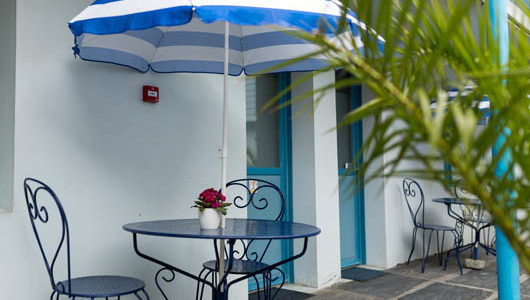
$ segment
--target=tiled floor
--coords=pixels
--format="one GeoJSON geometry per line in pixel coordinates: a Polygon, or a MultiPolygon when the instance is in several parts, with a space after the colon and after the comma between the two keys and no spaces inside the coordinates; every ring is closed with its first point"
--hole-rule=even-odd
{"type": "MultiPolygon", "coordinates": [[[[474,270],[464,269],[464,275],[460,276],[456,263],[452,260],[445,272],[434,257],[430,258],[425,273],[420,273],[421,261],[415,261],[407,265],[399,265],[394,268],[385,271],[385,275],[364,282],[350,281],[341,282],[331,287],[315,293],[301,292],[290,290],[282,291],[277,299],[301,300],[305,299],[316,300],[337,300],[342,299],[365,300],[395,299],[414,300],[426,299],[431,300],[445,299],[456,300],[482,300],[492,300],[497,299],[497,290],[496,264],[495,257],[483,255],[479,258],[487,261],[487,267],[483,270],[474,270]]],[[[522,272],[521,279],[521,289],[522,299],[530,300],[530,277],[522,272]]],[[[251,294],[249,299],[257,299],[256,294],[251,294]]]]}

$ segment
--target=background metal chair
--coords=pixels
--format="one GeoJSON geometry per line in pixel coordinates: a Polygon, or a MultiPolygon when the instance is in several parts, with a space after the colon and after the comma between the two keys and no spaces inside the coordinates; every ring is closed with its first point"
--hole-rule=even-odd
{"type": "MultiPolygon", "coordinates": [[[[495,255],[496,254],[495,247],[495,232],[491,233],[493,225],[492,218],[484,208],[482,205],[466,205],[464,204],[459,206],[463,217],[468,224],[464,224],[470,229],[471,240],[477,239],[481,239],[484,241],[483,245],[487,255],[491,253],[495,255]],[[469,226],[470,223],[475,226],[469,226]],[[482,233],[482,238],[480,237],[480,233],[482,233]]],[[[463,181],[460,179],[455,182],[453,190],[456,198],[465,199],[476,199],[477,197],[466,190],[463,186],[463,181]]],[[[476,259],[478,254],[477,252],[478,248],[471,248],[471,257],[476,259]]]]}
{"type": "Polygon", "coordinates": [[[39,180],[28,178],[24,179],[24,187],[26,202],[31,223],[37,242],[45,264],[52,288],[52,292],[50,296],[51,300],[55,297],[56,300],[62,295],[66,295],[69,299],[82,298],[91,298],[89,299],[115,297],[119,299],[121,295],[134,295],[141,300],[141,292],[147,300],[149,297],[145,290],[145,285],[143,281],[135,278],[120,276],[91,276],[71,278],[70,243],[69,229],[67,219],[63,208],[58,198],[51,188],[39,180]],[[44,230],[49,231],[53,223],[60,228],[60,237],[57,243],[54,242],[44,243],[39,233],[44,230]],[[55,275],[59,255],[66,256],[66,274],[66,280],[56,282],[55,275]],[[60,218],[59,222],[48,222],[53,214],[58,214],[60,218]]]}
{"type": "Polygon", "coordinates": [[[440,265],[442,264],[443,254],[443,246],[446,232],[450,232],[454,238],[455,249],[456,253],[455,254],[461,274],[462,272],[462,267],[459,255],[458,245],[462,244],[462,238],[461,231],[456,226],[452,227],[444,225],[425,223],[425,199],[423,191],[418,182],[410,178],[403,178],[403,192],[414,226],[412,240],[412,248],[407,261],[408,265],[415,249],[416,239],[418,230],[422,230],[422,263],[421,272],[423,273],[425,269],[427,259],[429,255],[431,239],[434,232],[436,232],[438,251],[438,256],[440,265]],[[439,232],[442,232],[442,242],[440,245],[439,236],[439,232]],[[428,233],[427,251],[425,251],[426,241],[426,236],[428,233]]]}
{"type": "MultiPolygon", "coordinates": [[[[283,194],[277,186],[270,182],[259,179],[248,178],[235,180],[227,183],[227,198],[231,196],[233,207],[244,209],[247,208],[247,213],[251,210],[256,210],[262,212],[267,211],[267,219],[277,221],[282,220],[285,212],[285,199],[283,194]]],[[[271,247],[273,240],[240,240],[241,250],[235,252],[233,267],[229,274],[246,275],[252,274],[257,286],[258,299],[260,299],[260,289],[259,281],[257,276],[261,275],[263,292],[264,299],[274,299],[284,284],[285,282],[285,274],[279,267],[263,274],[255,274],[259,270],[269,266],[264,261],[271,247]],[[274,294],[272,292],[272,284],[279,281],[280,283],[274,294]]],[[[199,276],[206,278],[211,275],[214,282],[218,269],[215,259],[204,263],[203,268],[199,276]]],[[[197,298],[202,299],[204,287],[198,283],[197,288],[197,298]]]]}

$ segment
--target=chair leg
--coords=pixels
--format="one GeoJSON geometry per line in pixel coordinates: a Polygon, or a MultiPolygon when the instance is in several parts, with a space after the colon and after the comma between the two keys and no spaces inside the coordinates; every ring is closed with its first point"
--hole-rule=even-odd
{"type": "MultiPolygon", "coordinates": [[[[202,285],[200,293],[200,298],[198,298],[202,300],[204,293],[205,285],[203,282],[202,285]]],[[[206,273],[204,279],[206,280],[207,278],[213,271],[208,271],[210,272],[206,273]]]]}
{"type": "Polygon", "coordinates": [[[257,295],[258,299],[259,300],[260,300],[260,287],[259,282],[256,276],[253,276],[254,280],[255,280],[257,289],[256,290],[257,295]]]}
{"type": "Polygon", "coordinates": [[[271,278],[272,276],[270,272],[265,272],[267,273],[263,273],[263,280],[265,281],[264,286],[264,290],[265,292],[263,298],[266,300],[270,300],[271,298],[272,290],[272,285],[271,278]]]}
{"type": "Polygon", "coordinates": [[[441,245],[439,244],[438,235],[438,230],[437,232],[437,241],[440,246],[438,251],[439,265],[442,266],[443,260],[444,243],[445,241],[445,231],[442,232],[442,241],[441,245]]]}
{"type": "MultiPolygon", "coordinates": [[[[202,299],[202,295],[199,299],[199,292],[202,284],[202,286],[205,284],[201,283],[203,282],[197,281],[196,290],[196,300],[201,299],[202,299]]],[[[197,277],[202,278],[203,273],[208,269],[204,268],[203,268],[197,277]]],[[[206,277],[207,277],[209,273],[205,276],[206,277]]]]}
{"type": "Polygon", "coordinates": [[[407,266],[409,264],[412,256],[415,249],[416,237],[417,231],[417,227],[415,227],[413,231],[412,244],[411,251],[408,258],[407,262],[407,266]]]}
{"type": "MultiPolygon", "coordinates": [[[[429,238],[427,248],[427,252],[424,256],[422,262],[422,268],[421,272],[424,273],[425,268],[427,259],[429,255],[430,246],[432,235],[434,231],[432,230],[431,229],[429,236],[429,238]]],[[[424,231],[424,238],[425,236],[425,229],[424,231]]],[[[423,243],[425,247],[425,240],[423,243]]]]}
{"type": "MultiPolygon", "coordinates": [[[[150,300],[150,298],[148,294],[145,290],[146,289],[144,289],[139,290],[143,293],[146,299],[146,300],[150,300]]],[[[135,294],[138,298],[138,299],[142,300],[141,296],[140,298],[139,296],[136,292],[135,294]]],[[[120,299],[120,296],[118,296],[118,300],[120,299]]]]}

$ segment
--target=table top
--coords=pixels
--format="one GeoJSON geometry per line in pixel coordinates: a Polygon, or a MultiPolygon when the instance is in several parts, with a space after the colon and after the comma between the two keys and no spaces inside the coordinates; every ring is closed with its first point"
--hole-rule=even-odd
{"type": "Polygon", "coordinates": [[[464,204],[468,204],[481,206],[482,204],[479,199],[471,198],[459,198],[446,197],[442,198],[436,198],[431,201],[440,203],[449,204],[455,204],[459,205],[464,204]]]}
{"type": "Polygon", "coordinates": [[[200,228],[200,224],[198,219],[184,219],[160,220],[132,223],[124,225],[123,229],[132,233],[156,236],[176,237],[206,239],[290,239],[314,236],[320,234],[320,229],[314,226],[300,223],[278,221],[250,219],[235,219],[227,218],[223,229],[206,230],[200,228]]]}

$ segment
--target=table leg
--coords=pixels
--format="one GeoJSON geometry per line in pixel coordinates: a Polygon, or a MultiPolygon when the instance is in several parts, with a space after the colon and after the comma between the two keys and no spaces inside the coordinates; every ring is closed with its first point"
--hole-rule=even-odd
{"type": "MultiPolygon", "coordinates": [[[[234,253],[234,249],[235,239],[229,239],[228,242],[229,247],[227,264],[223,273],[223,277],[219,278],[218,284],[213,288],[212,286],[212,300],[228,300],[229,287],[227,283],[227,277],[231,270],[233,266],[234,253]]],[[[217,267],[218,265],[219,267],[220,255],[224,255],[224,253],[220,254],[216,252],[217,267]]]]}
{"type": "MultiPolygon", "coordinates": [[[[212,287],[212,290],[215,290],[216,286],[212,283],[206,280],[195,275],[164,262],[152,257],[145,254],[140,251],[138,244],[137,234],[133,232],[133,243],[134,249],[137,255],[147,260],[155,263],[160,265],[164,267],[163,269],[159,271],[155,277],[158,276],[161,271],[166,269],[172,272],[176,272],[193,279],[209,286],[212,287]]],[[[173,281],[172,280],[165,279],[166,282],[173,281]]],[[[163,296],[167,299],[165,295],[163,296]]],[[[159,287],[160,290],[160,286],[159,287]]]]}

